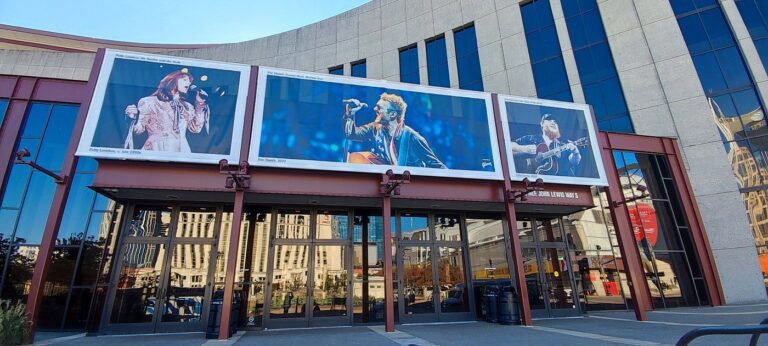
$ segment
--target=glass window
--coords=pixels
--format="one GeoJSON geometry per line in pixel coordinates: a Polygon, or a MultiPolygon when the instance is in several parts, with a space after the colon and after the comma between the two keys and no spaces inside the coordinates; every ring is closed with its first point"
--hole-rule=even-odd
{"type": "Polygon", "coordinates": [[[420,84],[417,46],[414,45],[409,47],[401,49],[399,53],[400,73],[400,81],[407,83],[420,84]]]}
{"type": "Polygon", "coordinates": [[[570,39],[574,50],[574,54],[586,101],[593,106],[599,130],[618,132],[634,132],[624,97],[604,30],[601,18],[595,0],[561,0],[562,4],[570,39]]]}
{"type": "Polygon", "coordinates": [[[329,68],[329,74],[336,75],[343,75],[344,73],[343,66],[337,66],[335,67],[329,68]]]}
{"type": "Polygon", "coordinates": [[[454,31],[454,36],[457,64],[459,79],[459,88],[469,90],[483,91],[482,73],[481,73],[477,43],[474,25],[454,31]]]}
{"type": "Polygon", "coordinates": [[[460,228],[460,217],[457,215],[436,215],[434,219],[435,223],[435,237],[437,241],[461,241],[462,239],[460,228]]]}
{"type": "Polygon", "coordinates": [[[430,240],[430,235],[427,216],[422,214],[415,214],[405,213],[400,216],[399,225],[402,240],[412,240],[416,241],[423,240],[430,240]]]}
{"type": "Polygon", "coordinates": [[[363,60],[351,64],[351,76],[356,77],[363,78],[367,78],[366,62],[367,61],[363,60]]]}
{"type": "Polygon", "coordinates": [[[0,128],[2,128],[2,126],[7,108],[9,103],[8,100],[2,99],[0,99],[0,128]]]}
{"type": "Polygon", "coordinates": [[[449,75],[447,59],[447,54],[444,37],[441,36],[426,42],[428,72],[429,86],[450,87],[449,75]]]}
{"type": "Polygon", "coordinates": [[[316,239],[323,239],[346,240],[349,238],[348,225],[348,216],[346,212],[332,211],[318,211],[316,218],[316,239]]]}
{"type": "Polygon", "coordinates": [[[521,6],[521,8],[529,55],[531,60],[537,94],[539,98],[551,99],[565,101],[572,101],[572,97],[563,60],[549,1],[533,1],[521,6]]]}
{"type": "Polygon", "coordinates": [[[311,218],[309,210],[292,210],[290,211],[280,211],[278,215],[277,221],[275,238],[280,239],[309,239],[310,225],[310,220],[311,218]]]}

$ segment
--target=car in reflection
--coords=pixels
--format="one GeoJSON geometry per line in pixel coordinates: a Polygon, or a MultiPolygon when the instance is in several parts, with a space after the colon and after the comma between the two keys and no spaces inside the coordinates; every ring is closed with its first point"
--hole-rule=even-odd
{"type": "Polygon", "coordinates": [[[446,292],[446,298],[442,299],[441,306],[444,309],[452,307],[460,307],[464,305],[464,301],[465,297],[466,287],[464,283],[460,283],[455,286],[446,292]]]}

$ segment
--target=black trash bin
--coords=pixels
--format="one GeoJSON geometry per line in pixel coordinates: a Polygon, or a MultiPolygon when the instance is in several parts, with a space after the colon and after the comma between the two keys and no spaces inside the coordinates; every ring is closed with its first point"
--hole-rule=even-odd
{"type": "MultiPolygon", "coordinates": [[[[216,291],[214,294],[210,307],[210,312],[208,318],[208,325],[206,331],[206,339],[215,339],[219,336],[221,321],[221,314],[223,306],[223,291],[216,291]]],[[[232,312],[230,318],[228,337],[231,337],[236,331],[239,317],[240,305],[239,299],[236,294],[234,297],[233,295],[232,312]]]]}
{"type": "Polygon", "coordinates": [[[498,317],[499,323],[505,325],[518,324],[519,318],[519,311],[516,291],[513,286],[504,286],[499,293],[498,304],[498,317]]]}
{"type": "Polygon", "coordinates": [[[485,287],[483,296],[484,300],[484,304],[486,308],[486,321],[492,323],[498,322],[497,299],[498,301],[499,287],[494,285],[489,285],[485,287]]]}

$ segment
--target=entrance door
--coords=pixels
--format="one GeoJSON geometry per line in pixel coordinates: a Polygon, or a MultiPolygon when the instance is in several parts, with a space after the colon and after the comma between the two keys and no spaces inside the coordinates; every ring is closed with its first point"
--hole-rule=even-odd
{"type": "Polygon", "coordinates": [[[541,318],[573,316],[579,312],[574,290],[574,279],[567,250],[566,244],[563,240],[559,219],[543,220],[522,218],[518,223],[518,229],[522,243],[523,264],[530,307],[534,318],[541,318]]]}
{"type": "Polygon", "coordinates": [[[341,325],[351,325],[351,277],[348,269],[351,265],[350,214],[346,211],[306,210],[276,210],[272,230],[272,239],[269,256],[266,302],[267,308],[264,321],[265,327],[274,328],[341,325]]]}
{"type": "Polygon", "coordinates": [[[204,331],[207,321],[212,289],[212,274],[213,266],[209,265],[215,257],[215,242],[219,227],[216,221],[221,213],[220,209],[209,207],[182,208],[137,206],[133,208],[132,218],[122,233],[122,245],[118,254],[118,262],[114,280],[117,284],[111,288],[110,298],[105,316],[104,331],[110,333],[204,331]]]}
{"type": "Polygon", "coordinates": [[[460,215],[435,214],[401,213],[397,220],[398,229],[397,260],[399,272],[398,289],[400,322],[417,322],[467,320],[472,318],[472,309],[473,293],[468,289],[467,274],[466,238],[460,215]]]}

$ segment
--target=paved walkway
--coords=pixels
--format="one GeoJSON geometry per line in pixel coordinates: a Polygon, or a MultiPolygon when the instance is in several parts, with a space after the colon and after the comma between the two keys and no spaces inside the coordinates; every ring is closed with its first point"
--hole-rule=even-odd
{"type": "MultiPolygon", "coordinates": [[[[673,309],[649,312],[649,321],[641,322],[635,321],[633,312],[594,312],[582,317],[535,320],[532,327],[498,325],[480,322],[446,323],[407,325],[396,325],[396,333],[385,333],[382,326],[364,326],[329,328],[268,330],[255,332],[240,332],[228,341],[206,340],[202,333],[111,336],[87,337],[81,334],[66,335],[59,333],[38,333],[37,340],[39,345],[72,345],[81,346],[96,345],[100,346],[137,345],[306,345],[316,346],[329,345],[363,345],[367,346],[390,345],[493,345],[498,344],[543,345],[673,345],[685,332],[698,327],[721,325],[756,324],[768,316],[768,303],[761,304],[716,307],[673,309]]],[[[748,345],[749,336],[707,336],[696,340],[692,345],[748,345]]],[[[759,344],[768,346],[768,335],[762,337],[759,344]]]]}

